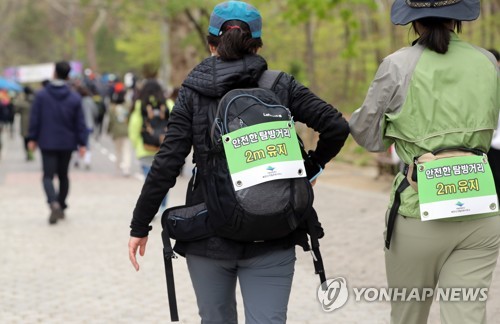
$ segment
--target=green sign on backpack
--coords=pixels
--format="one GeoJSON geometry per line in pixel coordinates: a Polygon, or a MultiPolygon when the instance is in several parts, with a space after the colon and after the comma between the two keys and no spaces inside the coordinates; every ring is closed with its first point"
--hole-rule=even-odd
{"type": "Polygon", "coordinates": [[[294,126],[291,121],[277,121],[253,125],[236,130],[223,136],[224,149],[235,192],[261,183],[278,179],[298,178],[306,176],[304,165],[297,137],[294,126]]]}

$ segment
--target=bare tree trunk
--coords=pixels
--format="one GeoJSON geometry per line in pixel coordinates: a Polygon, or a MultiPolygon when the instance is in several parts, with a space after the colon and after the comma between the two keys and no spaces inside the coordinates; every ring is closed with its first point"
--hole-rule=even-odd
{"type": "MultiPolygon", "coordinates": [[[[313,24],[310,19],[305,23],[304,27],[306,43],[305,46],[305,53],[306,69],[307,77],[309,81],[309,87],[311,91],[317,93],[318,89],[317,85],[315,69],[315,57],[314,28],[313,24]]],[[[316,141],[318,135],[314,131],[312,128],[308,128],[304,125],[300,131],[303,133],[302,137],[304,145],[307,150],[314,149],[314,144],[316,141]]]]}
{"type": "MultiPolygon", "coordinates": [[[[18,1],[12,0],[7,0],[0,2],[0,15],[1,13],[2,17],[6,17],[12,12],[13,12],[16,6],[16,2],[18,1]]],[[[4,28],[5,26],[6,28],[6,21],[2,19],[0,22],[0,27],[4,28]]]]}
{"type": "MultiPolygon", "coordinates": [[[[0,20],[0,28],[2,32],[0,34],[0,42],[4,47],[7,43],[7,40],[10,34],[15,16],[14,13],[26,5],[25,1],[11,0],[2,0],[0,3],[0,17],[2,17],[0,20]]],[[[2,50],[0,53],[0,66],[7,66],[8,58],[9,55],[5,53],[6,51],[2,50]]]]}
{"type": "MultiPolygon", "coordinates": [[[[370,39],[369,37],[371,28],[370,29],[372,17],[371,10],[367,10],[365,6],[361,12],[360,39],[361,43],[367,43],[371,42],[377,49],[376,42],[374,38],[370,39]]],[[[371,52],[368,50],[361,50],[359,57],[359,74],[355,81],[355,89],[359,89],[359,83],[362,83],[366,78],[366,52],[371,52]]]]}
{"type": "MultiPolygon", "coordinates": [[[[343,88],[342,97],[343,100],[350,97],[349,96],[350,85],[352,77],[352,66],[351,68],[352,61],[350,57],[346,57],[345,59],[344,66],[343,88]]],[[[350,28],[348,18],[343,21],[344,25],[344,33],[343,37],[344,43],[344,49],[348,49],[351,35],[351,30],[350,28]]]]}
{"type": "MultiPolygon", "coordinates": [[[[377,36],[382,37],[389,37],[389,48],[385,49],[385,53],[390,53],[396,51],[399,47],[398,30],[402,27],[393,25],[387,13],[388,13],[392,5],[393,0],[375,0],[377,5],[378,19],[382,19],[384,27],[379,29],[376,33],[377,36]]],[[[377,59],[377,64],[380,64],[385,54],[381,54],[377,59]]],[[[379,25],[381,23],[377,22],[379,25]]]]}
{"type": "Polygon", "coordinates": [[[86,51],[88,64],[93,71],[98,71],[97,55],[96,54],[95,40],[93,36],[89,32],[86,36],[86,43],[85,41],[86,47],[86,51]]]}
{"type": "Polygon", "coordinates": [[[170,28],[170,35],[172,42],[175,40],[175,45],[171,43],[170,51],[171,65],[171,73],[170,82],[175,87],[181,84],[190,70],[198,63],[201,57],[206,57],[209,52],[201,51],[199,47],[193,44],[186,44],[181,41],[186,39],[193,29],[193,24],[189,22],[187,15],[178,15],[172,18],[170,28]]]}
{"type": "Polygon", "coordinates": [[[211,54],[205,37],[206,36],[206,32],[204,28],[201,23],[201,17],[205,17],[207,20],[210,18],[210,14],[204,9],[200,9],[200,13],[197,18],[189,9],[186,9],[185,12],[189,20],[193,25],[201,42],[203,46],[207,52],[207,54],[211,54]]]}
{"type": "Polygon", "coordinates": [[[86,35],[86,41],[87,57],[89,65],[93,71],[98,71],[97,53],[96,46],[96,41],[95,43],[97,33],[104,23],[107,16],[107,12],[104,8],[100,8],[97,17],[86,35]]]}
{"type": "MultiPolygon", "coordinates": [[[[381,63],[385,55],[382,53],[381,48],[379,44],[381,38],[388,34],[387,30],[391,30],[391,33],[393,33],[395,29],[388,28],[385,30],[380,26],[379,22],[380,16],[382,16],[385,9],[384,4],[379,0],[377,2],[377,6],[376,10],[372,11],[370,15],[371,16],[370,23],[370,27],[373,35],[376,40],[375,45],[374,54],[375,52],[375,59],[378,66],[381,63]]],[[[395,35],[392,35],[391,40],[391,46],[390,50],[392,51],[395,46],[394,41],[395,35]]]]}
{"type": "Polygon", "coordinates": [[[64,55],[67,59],[71,60],[76,58],[77,52],[75,29],[75,3],[70,1],[69,6],[68,15],[66,18],[66,28],[65,37],[69,46],[65,51],[64,55]]]}
{"type": "MultiPolygon", "coordinates": [[[[497,43],[497,41],[496,37],[498,36],[498,32],[500,29],[500,3],[497,1],[491,1],[490,4],[491,12],[490,10],[491,18],[490,33],[489,31],[490,40],[489,38],[490,47],[495,47],[497,43]]],[[[500,50],[500,48],[497,48],[497,50],[500,50]]]]}
{"type": "Polygon", "coordinates": [[[159,78],[161,82],[166,89],[169,89],[170,85],[171,70],[170,53],[170,27],[169,22],[167,17],[164,17],[161,22],[161,32],[162,36],[161,51],[161,65],[160,69],[159,78]]]}
{"type": "Polygon", "coordinates": [[[310,85],[311,90],[314,92],[318,90],[317,87],[315,68],[315,58],[314,27],[312,22],[309,19],[305,24],[306,46],[305,56],[306,58],[306,66],[307,74],[310,85]]]}
{"type": "Polygon", "coordinates": [[[488,32],[487,23],[490,16],[490,8],[489,4],[483,4],[481,7],[481,17],[482,17],[479,23],[480,23],[480,46],[485,47],[487,47],[488,32]]]}

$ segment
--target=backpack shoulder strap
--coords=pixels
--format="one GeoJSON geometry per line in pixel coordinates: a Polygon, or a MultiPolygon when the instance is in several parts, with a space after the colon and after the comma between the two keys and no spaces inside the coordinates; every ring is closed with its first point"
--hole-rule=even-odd
{"type": "Polygon", "coordinates": [[[167,293],[169,305],[171,320],[173,322],[179,321],[179,318],[176,297],[174,275],[173,272],[172,259],[177,257],[174,252],[171,245],[169,236],[166,227],[163,228],[162,234],[164,263],[167,288],[167,293]]]}
{"type": "Polygon", "coordinates": [[[258,82],[259,87],[261,88],[273,90],[277,83],[279,79],[283,73],[282,71],[274,70],[268,70],[264,71],[260,78],[258,82]]]}

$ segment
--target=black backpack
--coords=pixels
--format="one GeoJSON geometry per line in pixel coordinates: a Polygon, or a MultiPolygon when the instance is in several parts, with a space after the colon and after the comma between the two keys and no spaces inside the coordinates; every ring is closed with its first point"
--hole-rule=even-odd
{"type": "MultiPolygon", "coordinates": [[[[167,130],[167,126],[169,115],[169,111],[165,102],[159,102],[154,98],[150,98],[145,105],[141,109],[143,120],[141,135],[145,149],[154,152],[158,151],[167,130]]],[[[141,101],[141,107],[143,104],[141,101]]]]}
{"type": "Polygon", "coordinates": [[[261,86],[257,88],[231,90],[220,100],[211,128],[212,151],[209,155],[207,166],[206,195],[205,201],[209,215],[217,215],[216,219],[209,219],[216,234],[223,237],[240,241],[262,241],[282,238],[295,230],[305,219],[312,207],[313,199],[313,191],[306,174],[301,152],[301,145],[295,133],[293,118],[288,108],[283,106],[277,95],[268,87],[261,86]],[[239,152],[233,163],[229,163],[231,154],[227,150],[239,152]],[[294,151],[298,161],[287,161],[294,151]],[[255,166],[239,172],[242,165],[255,166]],[[261,130],[245,131],[255,125],[261,130]],[[231,175],[231,166],[239,171],[231,175]]]}
{"type": "MultiPolygon", "coordinates": [[[[189,205],[170,208],[163,213],[162,218],[165,271],[171,316],[171,321],[178,321],[172,264],[171,260],[176,257],[171,246],[170,239],[182,241],[193,241],[216,235],[238,241],[249,242],[272,240],[282,238],[300,228],[309,234],[311,246],[307,250],[312,251],[315,270],[320,277],[320,282],[324,283],[326,279],[318,241],[324,234],[316,213],[312,207],[313,193],[302,159],[309,162],[301,141],[295,133],[292,116],[288,108],[282,105],[281,100],[272,90],[283,72],[266,71],[259,81],[259,88],[239,89],[230,90],[220,101],[216,113],[208,119],[211,121],[210,136],[212,147],[205,160],[200,165],[200,172],[196,169],[188,187],[198,188],[195,199],[187,198],[189,205]],[[245,186],[246,178],[240,179],[231,176],[224,142],[228,145],[245,146],[256,140],[255,136],[261,139],[265,136],[289,140],[285,143],[294,146],[295,157],[299,154],[301,158],[301,164],[293,161],[291,170],[295,170],[296,174],[292,177],[280,176],[274,162],[263,166],[267,173],[263,175],[278,178],[274,180],[260,182],[254,185],[245,186]],[[263,125],[266,134],[258,132],[253,136],[241,137],[231,136],[244,128],[271,122],[281,127],[269,128],[263,125]],[[204,180],[198,180],[196,173],[202,173],[204,180]],[[202,203],[196,203],[202,191],[202,203]]],[[[276,155],[289,153],[288,148],[272,143],[273,148],[266,147],[264,154],[276,155]]],[[[262,157],[262,153],[257,150],[246,156],[249,163],[262,157]]]]}

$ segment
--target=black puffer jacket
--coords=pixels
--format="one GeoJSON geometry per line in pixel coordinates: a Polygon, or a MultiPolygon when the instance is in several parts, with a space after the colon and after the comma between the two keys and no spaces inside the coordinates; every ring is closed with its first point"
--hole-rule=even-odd
{"type": "MultiPolygon", "coordinates": [[[[261,56],[252,55],[236,61],[223,61],[216,57],[207,58],[192,70],[184,82],[169,120],[167,135],[155,158],[136,205],[131,224],[131,236],[138,237],[147,236],[150,229],[149,225],[166,193],[174,186],[186,157],[194,146],[194,162],[203,159],[210,146],[208,116],[216,111],[218,100],[231,89],[256,87],[261,74],[267,69],[267,63],[261,56]]],[[[319,132],[319,141],[311,157],[323,166],[339,152],[349,133],[348,123],[336,109],[316,96],[308,89],[294,80],[292,76],[283,74],[277,83],[275,90],[285,106],[289,107],[295,121],[301,122],[319,132]]],[[[182,255],[188,253],[220,259],[239,259],[252,257],[273,248],[285,248],[298,244],[304,246],[306,239],[305,232],[298,231],[286,238],[271,242],[253,243],[241,243],[217,237],[187,243],[178,241],[174,249],[182,255]]],[[[187,201],[198,200],[188,192],[187,201]]],[[[204,177],[202,172],[199,176],[204,177]]]]}

